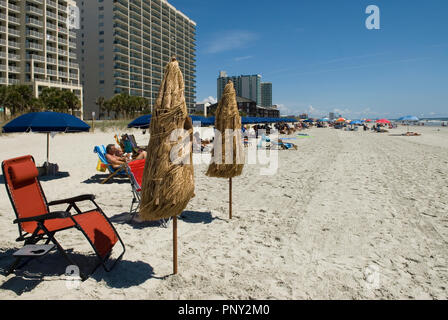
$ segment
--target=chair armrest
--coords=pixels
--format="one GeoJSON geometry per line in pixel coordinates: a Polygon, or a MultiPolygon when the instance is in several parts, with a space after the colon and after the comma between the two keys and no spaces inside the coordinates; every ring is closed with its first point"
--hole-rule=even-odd
{"type": "Polygon", "coordinates": [[[65,199],[58,200],[52,201],[48,203],[49,206],[61,204],[69,204],[78,202],[83,201],[91,200],[92,202],[95,198],[95,195],[91,194],[84,194],[86,195],[81,195],[76,197],[65,199]]]}
{"type": "Polygon", "coordinates": [[[37,221],[35,222],[53,219],[67,218],[71,216],[70,212],[64,211],[54,211],[56,212],[52,212],[42,215],[40,215],[32,217],[22,218],[16,219],[12,222],[15,223],[21,223],[26,222],[37,221]]]}

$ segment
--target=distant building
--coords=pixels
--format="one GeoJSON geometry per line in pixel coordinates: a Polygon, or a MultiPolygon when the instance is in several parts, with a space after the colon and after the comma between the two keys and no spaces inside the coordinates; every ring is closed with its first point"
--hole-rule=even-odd
{"type": "MultiPolygon", "coordinates": [[[[137,0],[133,1],[121,0],[76,0],[80,10],[81,28],[76,31],[77,51],[80,61],[81,80],[84,87],[84,102],[88,120],[92,117],[91,113],[96,111],[96,118],[100,114],[99,107],[95,102],[99,96],[109,99],[115,95],[122,93],[145,98],[154,106],[166,66],[171,60],[172,56],[176,56],[184,79],[185,89],[184,94],[187,107],[189,112],[193,111],[195,106],[196,86],[196,23],[172,5],[166,0],[137,0]]],[[[51,3],[57,7],[62,2],[46,0],[46,4],[41,0],[27,0],[20,3],[41,3],[40,7],[49,8],[51,3]]],[[[61,47],[61,38],[57,38],[55,50],[61,47]]],[[[44,18],[41,23],[48,27],[49,23],[44,18]]],[[[53,15],[62,12],[58,9],[53,9],[53,15]]]]}
{"type": "Polygon", "coordinates": [[[202,113],[206,118],[207,116],[207,110],[208,108],[211,104],[207,102],[205,103],[197,103],[195,106],[195,112],[198,113],[202,113]]]}
{"type": "Polygon", "coordinates": [[[304,113],[299,115],[299,119],[308,119],[308,114],[304,113]]]}
{"type": "Polygon", "coordinates": [[[71,91],[81,100],[81,110],[74,114],[83,117],[83,88],[80,82],[79,66],[77,61],[76,46],[77,36],[70,23],[73,17],[72,10],[76,9],[76,4],[73,0],[45,1],[31,1],[1,0],[0,5],[0,85],[12,85],[21,84],[30,86],[35,97],[39,96],[44,88],[56,88],[71,91]]]}
{"type": "Polygon", "coordinates": [[[335,117],[335,113],[334,112],[330,112],[329,115],[329,120],[331,121],[337,119],[335,117]]]}
{"type": "Polygon", "coordinates": [[[247,75],[235,76],[229,77],[225,71],[220,71],[219,76],[217,80],[217,95],[218,101],[220,100],[224,91],[225,86],[229,80],[233,82],[237,96],[242,97],[255,101],[257,105],[261,105],[261,75],[247,75]]]}
{"type": "MultiPolygon", "coordinates": [[[[246,116],[251,117],[269,117],[276,118],[280,117],[280,112],[278,109],[270,107],[271,108],[265,107],[257,106],[256,102],[252,100],[242,97],[237,96],[236,98],[238,106],[239,111],[246,116]]],[[[216,104],[211,105],[207,108],[210,115],[215,114],[218,104],[219,103],[214,103],[216,104]]]]}
{"type": "Polygon", "coordinates": [[[272,83],[268,82],[262,82],[261,85],[261,106],[264,107],[272,107],[272,83]]]}

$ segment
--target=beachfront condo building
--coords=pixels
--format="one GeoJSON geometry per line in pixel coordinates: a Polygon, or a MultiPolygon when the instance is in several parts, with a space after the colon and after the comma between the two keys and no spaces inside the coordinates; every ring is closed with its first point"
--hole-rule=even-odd
{"type": "Polygon", "coordinates": [[[256,102],[257,105],[261,106],[261,75],[247,75],[233,76],[229,77],[225,71],[220,71],[219,76],[217,80],[217,95],[218,101],[220,100],[224,91],[225,86],[229,80],[233,82],[236,91],[236,95],[256,102]]]}
{"type": "Polygon", "coordinates": [[[91,119],[93,111],[97,120],[100,115],[99,108],[96,102],[99,97],[109,99],[116,94],[124,93],[149,99],[151,106],[154,105],[163,76],[165,66],[170,61],[172,56],[176,56],[185,80],[185,97],[188,110],[192,112],[195,106],[196,82],[196,66],[195,45],[196,23],[165,0],[76,0],[77,4],[80,10],[81,26],[78,32],[78,53],[80,57],[81,75],[81,80],[84,87],[84,106],[87,119],[91,119]]]}
{"type": "Polygon", "coordinates": [[[269,108],[272,107],[272,83],[268,82],[262,82],[261,85],[261,106],[269,108]]]}
{"type": "MultiPolygon", "coordinates": [[[[75,1],[67,0],[0,0],[0,85],[29,84],[33,89],[34,94],[37,98],[44,87],[54,87],[75,92],[82,102],[83,92],[80,81],[76,50],[76,34],[71,28],[72,13],[76,5],[75,1]]],[[[82,116],[82,105],[81,114],[77,114],[82,116]]]]}

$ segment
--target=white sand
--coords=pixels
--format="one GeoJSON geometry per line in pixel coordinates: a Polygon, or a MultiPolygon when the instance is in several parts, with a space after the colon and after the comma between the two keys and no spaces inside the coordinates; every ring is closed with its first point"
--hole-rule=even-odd
{"type": "MultiPolygon", "coordinates": [[[[92,192],[108,216],[113,218],[116,227],[127,247],[123,261],[109,274],[100,268],[77,288],[72,288],[62,275],[67,263],[56,253],[34,261],[12,275],[4,277],[4,270],[12,262],[11,253],[22,245],[14,241],[18,235],[16,225],[12,224],[14,214],[4,187],[0,187],[0,299],[229,299],[333,299],[400,298],[446,299],[448,282],[447,215],[448,191],[448,129],[442,128],[417,127],[412,129],[424,134],[420,137],[400,137],[368,132],[348,132],[331,129],[314,129],[307,131],[312,137],[296,139],[300,151],[281,151],[278,173],[274,176],[260,176],[258,166],[245,166],[243,176],[234,179],[234,220],[228,221],[227,180],[207,178],[204,174],[207,165],[195,166],[196,195],[179,221],[179,274],[172,277],[172,231],[149,224],[118,223],[128,212],[132,197],[129,182],[99,185],[96,171],[97,157],[93,152],[94,145],[113,143],[113,133],[77,134],[57,135],[51,142],[50,161],[58,163],[61,171],[69,172],[69,177],[41,182],[49,201],[92,192]]],[[[46,137],[38,134],[0,135],[0,160],[31,153],[40,165],[45,159],[46,137]]],[[[81,253],[92,252],[80,232],[73,230],[57,234],[63,245],[81,253]]],[[[149,136],[135,130],[138,143],[146,144],[149,136]]],[[[391,130],[393,134],[404,132],[405,128],[391,130]]]]}

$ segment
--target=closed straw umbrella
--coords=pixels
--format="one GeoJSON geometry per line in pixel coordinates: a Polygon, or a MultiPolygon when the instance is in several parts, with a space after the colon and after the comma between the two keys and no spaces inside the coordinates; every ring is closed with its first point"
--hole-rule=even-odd
{"type": "Polygon", "coordinates": [[[209,166],[206,175],[210,177],[229,178],[229,218],[232,219],[232,178],[241,175],[244,164],[244,149],[242,144],[241,127],[241,118],[239,114],[233,82],[229,81],[225,87],[223,95],[218,104],[215,117],[215,127],[221,138],[215,137],[212,155],[212,161],[209,166]]]}
{"type": "Polygon", "coordinates": [[[188,116],[184,93],[184,80],[177,61],[174,57],[165,70],[164,77],[159,89],[158,97],[155,103],[150,125],[150,138],[147,150],[147,156],[142,184],[142,196],[139,214],[141,219],[145,221],[153,221],[173,217],[173,273],[177,274],[177,217],[183,211],[194,194],[194,173],[192,159],[192,142],[193,128],[191,120],[188,116]]]}

